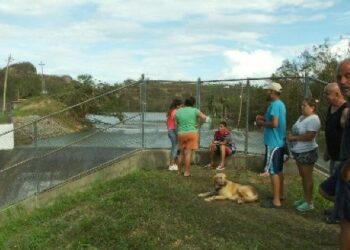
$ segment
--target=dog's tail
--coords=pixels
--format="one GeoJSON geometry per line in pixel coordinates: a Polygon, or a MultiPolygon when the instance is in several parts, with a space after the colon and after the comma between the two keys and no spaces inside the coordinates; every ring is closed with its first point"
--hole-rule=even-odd
{"type": "Polygon", "coordinates": [[[246,186],[245,190],[243,191],[245,191],[244,200],[247,202],[253,202],[258,200],[259,198],[258,192],[256,190],[253,186],[246,186]]]}

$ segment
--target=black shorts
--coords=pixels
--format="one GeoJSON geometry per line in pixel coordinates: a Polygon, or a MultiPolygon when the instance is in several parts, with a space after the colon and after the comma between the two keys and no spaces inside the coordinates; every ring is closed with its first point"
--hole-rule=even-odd
{"type": "Polygon", "coordinates": [[[300,164],[311,165],[315,164],[318,158],[318,148],[316,148],[312,150],[307,152],[298,153],[292,152],[292,154],[296,162],[300,164]]]}
{"type": "Polygon", "coordinates": [[[283,171],[283,167],[284,161],[283,157],[285,152],[284,147],[271,148],[265,145],[266,152],[265,153],[265,160],[264,158],[265,163],[264,172],[266,172],[272,175],[277,174],[278,174],[283,171]]]}

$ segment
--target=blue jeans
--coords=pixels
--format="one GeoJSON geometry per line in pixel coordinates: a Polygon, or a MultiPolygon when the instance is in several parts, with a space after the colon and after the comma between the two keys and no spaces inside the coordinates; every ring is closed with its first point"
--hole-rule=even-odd
{"type": "Polygon", "coordinates": [[[168,130],[168,136],[171,142],[171,147],[170,156],[172,160],[175,160],[177,156],[178,147],[177,132],[175,129],[172,129],[168,130]]]}

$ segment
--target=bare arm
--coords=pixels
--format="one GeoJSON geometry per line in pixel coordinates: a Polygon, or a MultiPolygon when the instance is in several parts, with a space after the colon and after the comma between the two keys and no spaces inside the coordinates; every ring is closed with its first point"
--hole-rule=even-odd
{"type": "Polygon", "coordinates": [[[272,121],[271,122],[264,120],[261,119],[260,121],[260,119],[255,122],[258,124],[256,125],[265,127],[270,128],[276,128],[278,126],[279,120],[277,117],[273,117],[272,121]]]}
{"type": "Polygon", "coordinates": [[[290,141],[310,141],[314,139],[317,133],[314,131],[307,131],[307,132],[303,134],[297,135],[288,134],[287,139],[290,141]]]}
{"type": "Polygon", "coordinates": [[[198,117],[199,118],[197,122],[198,122],[196,126],[198,128],[200,128],[202,125],[203,124],[205,123],[207,116],[205,115],[203,114],[205,113],[199,112],[198,117]]]}
{"type": "Polygon", "coordinates": [[[343,166],[341,170],[341,176],[343,180],[347,182],[350,181],[350,158],[348,158],[348,159],[343,166]]]}
{"type": "Polygon", "coordinates": [[[199,116],[201,122],[204,123],[206,119],[207,116],[205,115],[203,114],[205,113],[199,112],[198,116],[199,116]]]}
{"type": "Polygon", "coordinates": [[[330,159],[330,157],[327,145],[325,145],[325,148],[323,156],[324,161],[329,161],[330,159]]]}
{"type": "Polygon", "coordinates": [[[347,108],[345,108],[342,113],[341,119],[340,122],[343,129],[345,126],[346,121],[348,116],[349,109],[347,108]]]}

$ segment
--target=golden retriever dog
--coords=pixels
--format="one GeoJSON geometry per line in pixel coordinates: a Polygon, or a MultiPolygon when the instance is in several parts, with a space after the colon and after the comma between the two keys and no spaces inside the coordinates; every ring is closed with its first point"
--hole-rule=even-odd
{"type": "Polygon", "coordinates": [[[223,200],[228,199],[233,201],[237,201],[239,204],[247,202],[255,202],[258,198],[258,194],[256,190],[253,186],[247,185],[241,185],[226,179],[226,175],[223,173],[219,173],[214,176],[214,181],[215,191],[213,192],[202,193],[197,196],[200,197],[206,197],[204,200],[209,202],[215,200],[223,200]]]}

